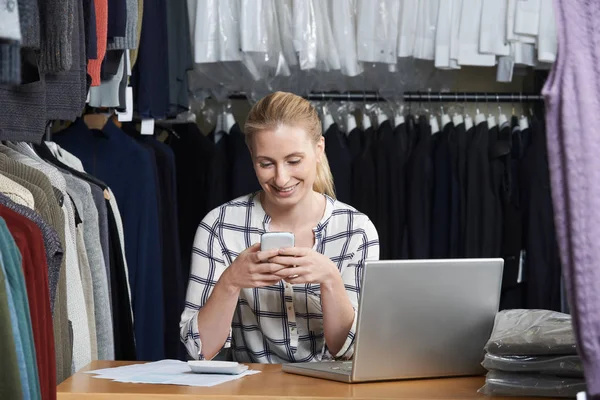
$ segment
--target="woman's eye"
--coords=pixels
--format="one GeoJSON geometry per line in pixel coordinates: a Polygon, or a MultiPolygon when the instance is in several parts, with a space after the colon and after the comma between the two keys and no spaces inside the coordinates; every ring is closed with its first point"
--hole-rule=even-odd
{"type": "Polygon", "coordinates": [[[288,161],[289,164],[294,165],[298,164],[302,161],[298,159],[299,160],[292,160],[288,161]]]}
{"type": "Polygon", "coordinates": [[[273,165],[271,164],[273,163],[261,163],[259,164],[261,168],[267,168],[273,165]]]}

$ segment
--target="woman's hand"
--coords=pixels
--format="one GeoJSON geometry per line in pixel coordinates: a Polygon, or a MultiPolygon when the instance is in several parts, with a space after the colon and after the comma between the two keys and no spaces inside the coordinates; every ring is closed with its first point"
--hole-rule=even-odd
{"type": "Polygon", "coordinates": [[[224,272],[222,277],[228,286],[237,289],[262,287],[272,285],[283,279],[275,273],[287,267],[276,263],[270,259],[278,254],[278,250],[260,251],[260,243],[257,243],[243,251],[224,272]]]}
{"type": "Polygon", "coordinates": [[[326,285],[341,280],[341,276],[335,264],[326,256],[310,248],[305,248],[295,247],[293,248],[280,249],[277,256],[270,258],[269,261],[278,265],[282,265],[287,267],[273,273],[290,284],[317,284],[326,285]]]}

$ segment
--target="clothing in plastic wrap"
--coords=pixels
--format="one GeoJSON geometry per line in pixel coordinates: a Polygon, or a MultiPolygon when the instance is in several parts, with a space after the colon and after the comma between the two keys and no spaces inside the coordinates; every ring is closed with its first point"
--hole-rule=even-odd
{"type": "Polygon", "coordinates": [[[484,394],[494,396],[522,396],[564,398],[575,398],[579,392],[585,391],[586,387],[583,379],[568,378],[549,376],[537,374],[526,374],[495,371],[490,371],[486,377],[486,383],[478,392],[484,394]]]}
{"type": "Polygon", "coordinates": [[[573,355],[577,354],[575,338],[571,323],[571,317],[566,314],[551,311],[514,309],[501,311],[496,316],[493,332],[485,348],[486,352],[497,355],[573,355]]]}
{"type": "Polygon", "coordinates": [[[580,357],[575,355],[571,356],[499,356],[491,354],[486,354],[482,363],[483,367],[490,371],[494,370],[507,372],[534,373],[564,377],[584,378],[582,363],[580,357]]]}

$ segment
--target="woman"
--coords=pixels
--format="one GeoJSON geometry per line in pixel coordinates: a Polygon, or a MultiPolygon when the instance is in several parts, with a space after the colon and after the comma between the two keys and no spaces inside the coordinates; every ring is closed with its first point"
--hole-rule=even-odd
{"type": "Polygon", "coordinates": [[[236,361],[268,363],[303,362],[330,358],[347,359],[352,358],[361,271],[364,261],[379,258],[378,234],[371,221],[353,208],[334,199],[333,179],[324,152],[324,140],[317,112],[307,100],[289,93],[276,92],[260,100],[251,110],[245,125],[246,139],[262,191],[236,199],[210,212],[200,224],[195,239],[185,308],[180,324],[182,340],[191,356],[196,359],[211,359],[223,349],[233,345],[233,357],[236,361]],[[260,251],[260,235],[269,231],[287,231],[295,234],[295,248],[260,251]]]}

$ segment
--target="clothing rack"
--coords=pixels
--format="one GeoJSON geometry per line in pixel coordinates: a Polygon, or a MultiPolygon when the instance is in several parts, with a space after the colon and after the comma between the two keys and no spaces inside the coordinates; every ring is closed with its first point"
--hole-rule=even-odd
{"type": "MultiPolygon", "coordinates": [[[[445,102],[449,103],[454,102],[458,103],[473,102],[475,103],[480,102],[504,103],[543,102],[543,95],[519,92],[499,92],[495,93],[485,92],[434,92],[430,91],[424,92],[418,91],[416,92],[405,92],[403,95],[403,102],[445,102]]],[[[313,92],[303,96],[306,100],[320,101],[339,101],[372,102],[387,101],[384,97],[380,96],[377,92],[370,91],[371,92],[313,92]]],[[[229,94],[229,99],[247,99],[246,93],[242,92],[229,94]]]]}

